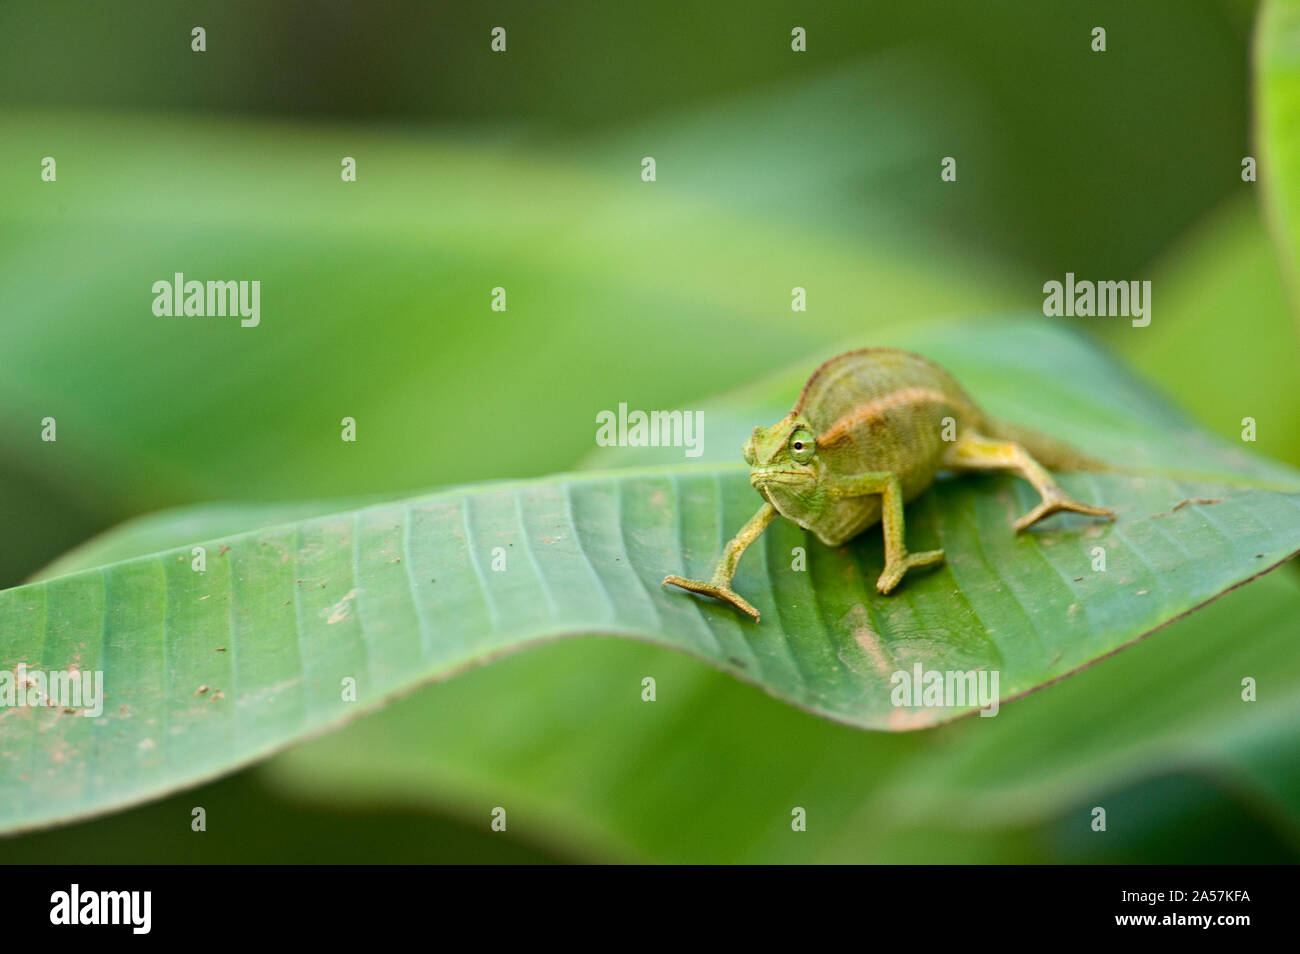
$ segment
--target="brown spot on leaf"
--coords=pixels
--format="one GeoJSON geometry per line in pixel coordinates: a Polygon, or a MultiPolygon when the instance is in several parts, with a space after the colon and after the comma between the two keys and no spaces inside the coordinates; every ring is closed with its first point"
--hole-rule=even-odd
{"type": "Polygon", "coordinates": [[[1222,498],[1187,498],[1174,505],[1171,512],[1177,511],[1189,505],[1210,505],[1222,502],[1222,498]]]}
{"type": "Polygon", "coordinates": [[[887,648],[872,626],[869,614],[864,604],[858,603],[839,622],[847,626],[855,642],[874,671],[887,679],[898,667],[893,663],[887,648]]]}
{"type": "Polygon", "coordinates": [[[890,729],[898,731],[928,726],[933,721],[932,711],[922,707],[914,709],[896,706],[891,709],[887,721],[890,729]]]}

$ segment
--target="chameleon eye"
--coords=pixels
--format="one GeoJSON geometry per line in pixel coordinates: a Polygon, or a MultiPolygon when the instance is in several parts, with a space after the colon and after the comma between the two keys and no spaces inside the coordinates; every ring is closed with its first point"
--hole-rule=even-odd
{"type": "Polygon", "coordinates": [[[807,428],[798,428],[791,436],[789,444],[790,455],[797,463],[806,463],[814,457],[816,449],[815,437],[807,428]]]}

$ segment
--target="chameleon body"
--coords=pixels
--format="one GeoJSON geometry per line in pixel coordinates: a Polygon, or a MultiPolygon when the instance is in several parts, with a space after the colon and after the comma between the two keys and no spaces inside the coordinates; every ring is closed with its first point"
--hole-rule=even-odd
{"type": "Polygon", "coordinates": [[[758,620],[760,613],[730,587],[741,554],[779,514],[816,535],[825,544],[837,547],[878,522],[883,524],[885,567],[876,584],[881,594],[893,592],[909,569],[942,563],[943,550],[909,553],[904,542],[904,504],[922,493],[941,471],[1004,469],[1015,471],[1037,489],[1042,501],[1014,524],[1017,532],[1058,511],[1069,511],[1113,518],[1113,511],[1075,501],[1058,486],[1044,467],[1092,469],[1096,463],[1060,444],[988,418],[945,369],[918,355],[893,349],[871,348],[844,353],[823,363],[809,378],[790,413],[771,427],[757,427],[743,448],[751,483],[765,503],[726,546],[709,582],[668,575],[663,582],[724,600],[758,620]]]}

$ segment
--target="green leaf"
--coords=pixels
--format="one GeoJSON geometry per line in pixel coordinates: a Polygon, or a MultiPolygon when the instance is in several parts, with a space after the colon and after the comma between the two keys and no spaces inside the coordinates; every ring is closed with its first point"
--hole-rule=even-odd
{"type": "Polygon", "coordinates": [[[1002,709],[995,719],[965,719],[921,733],[860,733],[787,707],[681,654],[618,640],[582,639],[546,646],[435,686],[266,762],[257,774],[283,796],[317,806],[394,810],[420,806],[482,825],[495,805],[509,806],[510,830],[527,841],[599,845],[606,858],[682,862],[1053,863],[1072,860],[1183,862],[1250,860],[1250,846],[1220,835],[1197,839],[1168,797],[1117,810],[1124,792],[1142,792],[1146,781],[1188,775],[1224,792],[1223,813],[1258,818],[1272,846],[1259,846],[1255,860],[1273,850],[1300,859],[1300,777],[1291,754],[1300,746],[1300,655],[1292,651],[1300,583],[1290,574],[1273,572],[1095,667],[1002,709]],[[1110,826],[1104,837],[1090,830],[1092,806],[1107,806],[1110,826]],[[794,836],[789,828],[792,805],[808,809],[808,829],[794,836]],[[640,700],[640,680],[650,674],[658,681],[656,703],[640,700]],[[1258,702],[1243,702],[1241,680],[1249,675],[1259,683],[1258,702]]]}
{"type": "MultiPolygon", "coordinates": [[[[1008,476],[942,480],[908,508],[908,540],[914,549],[945,547],[947,564],[909,578],[895,596],[880,597],[871,584],[883,564],[878,532],[831,551],[781,520],[743,562],[735,584],[765,615],[757,627],[723,606],[660,587],[666,572],[701,576],[757,502],[741,464],[679,463],[460,489],[300,520],[208,542],[206,572],[194,572],[189,545],[0,592],[0,651],[17,666],[105,672],[107,703],[102,719],[84,719],[49,708],[10,708],[0,714],[0,782],[3,828],[28,827],[126,804],[229,770],[408,689],[529,645],[562,636],[600,633],[633,637],[682,650],[809,711],[865,729],[911,729],[949,720],[971,709],[893,707],[890,678],[896,670],[995,670],[1003,702],[1070,674],[1285,560],[1300,549],[1300,476],[1199,433],[1083,341],[1040,319],[966,324],[918,334],[912,344],[948,365],[991,412],[1043,429],[1126,466],[1125,472],[1064,475],[1066,489],[1119,511],[1115,525],[1068,517],[1016,537],[1010,523],[1033,503],[1032,490],[1008,476]],[[791,550],[807,549],[808,572],[791,570],[791,550]],[[1107,570],[1092,570],[1096,546],[1106,550],[1107,570]],[[344,700],[346,680],[356,680],[356,702],[344,700]]],[[[710,455],[729,445],[742,416],[732,398],[730,416],[705,420],[710,455]]],[[[770,418],[776,395],[748,394],[748,425],[770,418]]]]}

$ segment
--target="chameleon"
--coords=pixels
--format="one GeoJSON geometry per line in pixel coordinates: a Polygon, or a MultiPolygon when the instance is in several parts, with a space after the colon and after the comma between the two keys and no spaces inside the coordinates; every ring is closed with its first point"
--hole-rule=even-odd
{"type": "Polygon", "coordinates": [[[1055,513],[1065,511],[1114,519],[1114,510],[1076,501],[1061,489],[1046,469],[1103,469],[1103,465],[1041,434],[997,421],[984,413],[948,372],[930,360],[910,352],[886,348],[865,348],[841,354],[822,363],[806,382],[792,410],[772,427],[756,427],[742,449],[752,486],[763,499],[761,507],[726,545],[708,582],[669,574],[662,583],[728,602],[757,621],[760,613],[730,586],[742,554],[779,515],[810,531],[831,548],[843,544],[877,523],[882,523],[885,564],[875,586],[882,595],[893,593],[909,570],[936,565],[945,560],[943,549],[909,553],[904,540],[904,506],[928,488],[940,471],[1010,470],[1031,483],[1041,501],[1013,524],[1016,533],[1055,513]]]}

